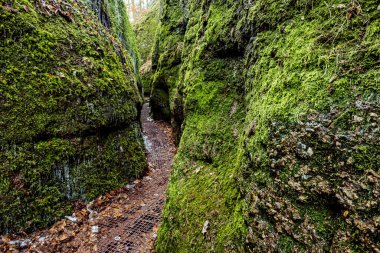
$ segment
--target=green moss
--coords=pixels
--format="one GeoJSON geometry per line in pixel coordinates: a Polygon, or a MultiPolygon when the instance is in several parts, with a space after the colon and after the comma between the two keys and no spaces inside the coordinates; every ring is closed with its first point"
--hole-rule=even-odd
{"type": "Polygon", "coordinates": [[[139,49],[142,65],[140,69],[141,77],[141,81],[144,93],[145,96],[149,96],[151,92],[151,85],[153,81],[154,74],[152,70],[152,61],[155,41],[154,37],[158,28],[159,20],[159,1],[154,3],[154,4],[146,15],[136,24],[134,24],[134,31],[135,31],[139,49]]]}
{"type": "Polygon", "coordinates": [[[360,235],[356,232],[359,227],[343,217],[344,211],[374,228],[377,203],[363,211],[363,204],[376,203],[375,186],[366,179],[374,171],[378,171],[378,122],[374,119],[379,113],[379,53],[378,5],[376,1],[359,2],[355,1],[256,1],[250,4],[234,1],[165,1],[155,51],[157,61],[153,94],[164,87],[168,90],[171,115],[182,134],[168,193],[168,199],[156,246],[158,252],[198,252],[249,251],[270,252],[279,250],[307,252],[319,248],[326,251],[355,250],[372,250],[379,240],[363,228],[360,235]],[[211,222],[205,237],[200,233],[206,219],[211,222]],[[352,185],[360,182],[366,185],[360,190],[352,185]],[[364,245],[359,245],[359,239],[369,238],[364,245]],[[347,196],[354,193],[359,197],[351,200],[347,196]],[[315,234],[306,229],[309,225],[315,228],[315,234]],[[350,234],[345,238],[338,236],[343,233],[350,234]]]}
{"type": "Polygon", "coordinates": [[[246,230],[241,212],[244,207],[244,203],[237,201],[241,198],[235,183],[235,172],[233,164],[236,152],[237,134],[241,129],[238,120],[242,115],[242,106],[238,104],[239,99],[238,86],[232,87],[228,84],[240,82],[230,75],[231,71],[238,73],[240,64],[232,59],[228,62],[216,59],[203,62],[197,62],[193,67],[192,71],[185,74],[186,82],[191,83],[186,90],[186,100],[184,100],[184,112],[186,116],[180,145],[174,168],[168,193],[169,197],[164,214],[164,221],[160,229],[156,249],[160,252],[174,251],[179,252],[188,250],[189,244],[193,252],[202,251],[221,251],[225,248],[235,251],[241,251],[242,237],[246,230]],[[201,233],[203,225],[207,219],[210,223],[210,227],[205,237],[201,233]],[[183,231],[180,227],[186,227],[183,231]],[[231,239],[237,243],[231,243],[231,239]],[[230,91],[229,95],[224,95],[230,91]]]}
{"type": "Polygon", "coordinates": [[[147,14],[138,23],[134,24],[134,31],[135,31],[141,57],[141,62],[145,63],[147,61],[152,58],[152,52],[155,39],[154,38],[159,22],[159,2],[155,2],[153,7],[152,6],[147,14]]]}
{"type": "Polygon", "coordinates": [[[159,89],[154,89],[153,93],[151,95],[151,102],[150,100],[151,107],[151,111],[152,109],[154,119],[170,121],[171,116],[169,104],[169,95],[167,90],[159,89]]]}
{"type": "Polygon", "coordinates": [[[287,253],[293,252],[294,248],[294,240],[290,237],[286,236],[282,236],[279,240],[279,251],[284,252],[289,252],[287,253]]]}
{"type": "Polygon", "coordinates": [[[145,73],[141,75],[141,83],[144,95],[144,96],[149,97],[151,93],[151,85],[154,75],[151,71],[150,69],[149,72],[145,72],[145,73]]]}
{"type": "MultiPolygon", "coordinates": [[[[176,110],[174,108],[174,99],[177,92],[177,88],[183,45],[183,39],[186,22],[185,18],[182,14],[180,3],[176,1],[169,1],[163,5],[163,9],[161,14],[161,19],[167,21],[165,22],[161,21],[155,37],[155,42],[152,54],[152,67],[153,71],[157,70],[152,78],[151,91],[151,95],[156,94],[156,90],[165,90],[169,95],[169,101],[165,102],[169,104],[171,114],[174,115],[176,110]]],[[[161,114],[167,114],[159,111],[153,111],[152,113],[155,118],[159,118],[161,114]]],[[[151,106],[153,107],[160,102],[153,99],[151,102],[151,106]]],[[[162,108],[166,111],[167,107],[162,108]]],[[[181,123],[177,123],[178,126],[181,123]]],[[[174,117],[177,118],[178,115],[174,117]]]]}
{"type": "MultiPolygon", "coordinates": [[[[60,15],[50,14],[38,2],[16,1],[11,5],[5,2],[0,8],[1,23],[0,28],[1,46],[0,59],[0,172],[3,176],[0,182],[0,233],[27,231],[45,227],[72,211],[72,202],[79,200],[89,200],[112,189],[122,186],[127,180],[135,178],[140,175],[146,164],[138,117],[138,108],[142,101],[136,83],[133,59],[115,34],[101,25],[90,11],[76,2],[68,1],[66,5],[57,5],[60,15]]],[[[131,29],[127,27],[126,14],[120,13],[124,19],[115,31],[126,31],[122,35],[132,41],[131,29]]],[[[117,15],[111,12],[107,15],[117,15]]]]}
{"type": "Polygon", "coordinates": [[[368,170],[375,170],[379,171],[378,162],[378,151],[376,146],[370,145],[361,145],[357,147],[352,157],[354,165],[356,169],[365,171],[368,170]]]}

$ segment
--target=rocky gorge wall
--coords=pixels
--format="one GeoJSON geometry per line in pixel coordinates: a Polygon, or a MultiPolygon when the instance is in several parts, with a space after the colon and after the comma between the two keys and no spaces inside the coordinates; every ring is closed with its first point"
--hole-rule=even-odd
{"type": "Polygon", "coordinates": [[[136,35],[137,41],[139,48],[141,63],[140,72],[141,82],[145,96],[150,96],[151,88],[151,80],[155,70],[152,70],[153,46],[155,42],[155,38],[158,25],[160,12],[159,9],[159,1],[154,1],[152,6],[144,17],[136,23],[134,25],[134,30],[136,35]]]}
{"type": "Polygon", "coordinates": [[[124,185],[126,181],[138,177],[146,166],[143,141],[140,127],[139,116],[142,100],[137,84],[138,76],[138,67],[137,48],[128,19],[123,1],[117,0],[92,1],[88,4],[95,12],[90,11],[84,3],[70,0],[64,1],[31,1],[27,0],[7,1],[2,0],[0,4],[0,189],[0,234],[23,231],[30,231],[47,226],[65,215],[71,214],[73,208],[106,192],[124,185]]]}
{"type": "Polygon", "coordinates": [[[160,22],[152,65],[156,71],[152,83],[151,104],[154,117],[171,121],[177,131],[179,147],[170,181],[163,222],[160,227],[156,244],[156,252],[375,252],[379,251],[380,205],[379,100],[380,64],[380,7],[378,1],[308,0],[297,1],[163,0],[160,22]]]}

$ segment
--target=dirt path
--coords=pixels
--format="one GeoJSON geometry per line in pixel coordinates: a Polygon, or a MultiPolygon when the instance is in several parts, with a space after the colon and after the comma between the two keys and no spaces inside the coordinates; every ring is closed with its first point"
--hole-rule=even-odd
{"type": "Polygon", "coordinates": [[[122,188],[106,194],[95,200],[82,209],[66,219],[58,222],[48,230],[37,232],[31,236],[19,239],[4,237],[0,243],[0,252],[36,252],[40,253],[55,252],[99,252],[103,253],[126,252],[150,252],[153,247],[157,229],[161,218],[167,184],[172,162],[175,152],[175,147],[172,137],[172,131],[168,123],[153,121],[149,115],[149,107],[147,103],[143,107],[141,116],[149,166],[149,171],[144,178],[122,188]]]}

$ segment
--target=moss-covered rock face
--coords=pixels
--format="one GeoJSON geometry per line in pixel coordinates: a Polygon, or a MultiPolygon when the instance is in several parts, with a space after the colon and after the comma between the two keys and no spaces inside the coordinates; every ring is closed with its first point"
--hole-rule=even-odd
{"type": "MultiPolygon", "coordinates": [[[[182,11],[180,1],[161,1],[161,16],[160,27],[157,35],[152,58],[152,69],[156,71],[153,77],[150,103],[152,110],[153,118],[165,120],[170,120],[170,116],[168,112],[174,112],[174,105],[175,97],[179,96],[176,92],[176,88],[179,75],[179,71],[181,64],[181,56],[183,48],[183,38],[185,30],[186,21],[186,17],[182,11]]],[[[173,126],[178,126],[181,124],[176,124],[173,126]]]]}
{"type": "Polygon", "coordinates": [[[137,42],[139,49],[142,64],[140,70],[140,75],[142,87],[143,87],[144,95],[149,96],[151,91],[151,85],[154,72],[152,70],[152,53],[155,40],[154,37],[156,35],[156,31],[158,27],[160,14],[159,7],[159,1],[156,1],[144,18],[134,25],[134,30],[136,34],[137,42]]]}
{"type": "MultiPolygon", "coordinates": [[[[139,47],[132,27],[129,21],[127,11],[124,0],[85,0],[90,8],[94,11],[97,16],[98,20],[106,27],[111,29],[117,37],[126,50],[127,50],[132,62],[135,75],[134,76],[141,92],[141,85],[139,81],[139,72],[140,60],[138,51],[139,47]]],[[[124,64],[125,59],[121,59],[124,64]]]]}
{"type": "Polygon", "coordinates": [[[380,71],[379,67],[380,33],[379,25],[380,11],[377,1],[245,1],[221,1],[165,0],[155,54],[158,60],[152,94],[162,94],[161,90],[168,90],[169,108],[162,107],[156,115],[170,110],[172,120],[182,134],[168,193],[168,199],[156,246],[157,252],[220,252],[224,251],[283,252],[307,252],[328,251],[366,252],[379,250],[380,176],[380,135],[379,128],[380,102],[379,93],[380,71]]]}
{"type": "MultiPolygon", "coordinates": [[[[138,115],[141,99],[136,83],[137,78],[134,73],[133,53],[133,43],[121,43],[116,33],[100,24],[95,16],[82,5],[74,1],[66,1],[47,4],[42,1],[17,1],[1,2],[0,11],[0,158],[0,234],[23,230],[28,231],[46,226],[62,216],[71,212],[73,202],[77,200],[89,200],[99,195],[124,184],[126,180],[134,178],[140,174],[146,165],[138,115]],[[128,45],[128,52],[123,45],[128,45]]],[[[121,12],[118,21],[128,22],[127,16],[121,12]]],[[[128,32],[120,25],[113,30],[128,32]]],[[[117,13],[104,12],[111,17],[117,13]]],[[[110,28],[114,24],[110,17],[110,28]]]]}
{"type": "Polygon", "coordinates": [[[159,1],[156,1],[145,16],[138,22],[134,24],[134,29],[139,50],[141,62],[144,63],[152,58],[152,51],[155,39],[154,38],[159,22],[160,11],[159,10],[160,4],[159,6],[159,1]]]}

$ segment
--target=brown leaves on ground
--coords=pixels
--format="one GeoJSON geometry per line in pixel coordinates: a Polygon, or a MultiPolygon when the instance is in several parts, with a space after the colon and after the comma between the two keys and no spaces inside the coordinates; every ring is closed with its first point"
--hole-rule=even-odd
{"type": "Polygon", "coordinates": [[[160,145],[152,146],[152,151],[147,152],[149,170],[146,176],[133,182],[119,189],[110,192],[94,200],[86,205],[79,201],[74,204],[76,212],[55,223],[50,229],[36,232],[30,235],[18,236],[3,236],[0,241],[0,252],[7,252],[16,253],[20,252],[29,253],[70,253],[74,252],[83,253],[110,252],[128,252],[132,249],[139,252],[152,252],[157,232],[165,197],[166,186],[170,172],[172,160],[176,151],[171,129],[167,123],[150,121],[147,104],[145,104],[142,113],[142,117],[144,132],[152,143],[160,143],[160,145]]]}
{"type": "Polygon", "coordinates": [[[54,224],[50,229],[36,232],[27,238],[7,235],[2,237],[0,244],[0,252],[45,252],[77,252],[81,253],[92,252],[99,252],[96,245],[98,233],[92,229],[95,225],[97,220],[101,220],[110,217],[115,218],[120,217],[132,206],[125,206],[123,202],[128,199],[128,192],[131,190],[123,187],[98,198],[87,205],[83,208],[75,212],[72,216],[68,216],[67,219],[61,220],[54,224]]]}

